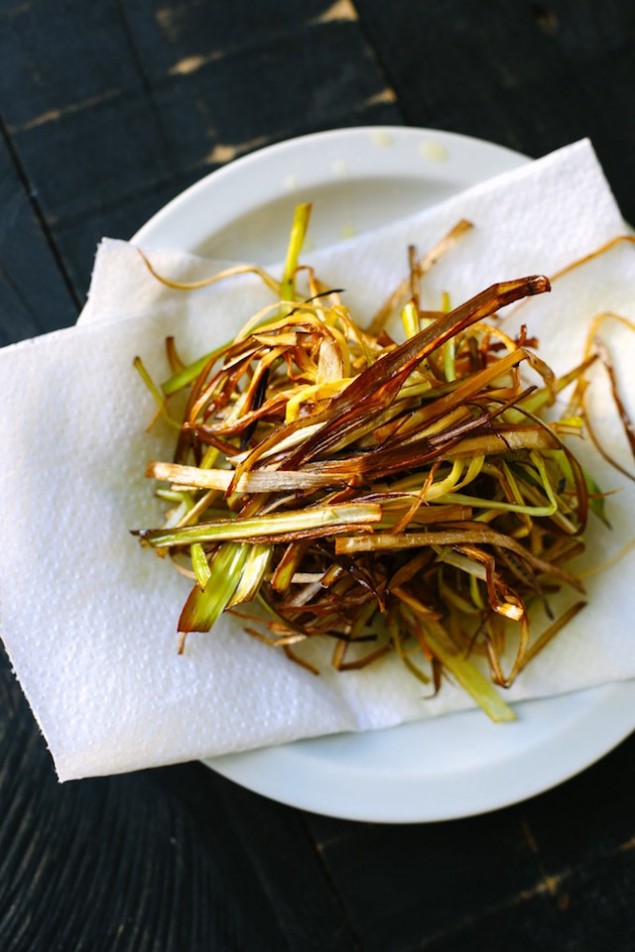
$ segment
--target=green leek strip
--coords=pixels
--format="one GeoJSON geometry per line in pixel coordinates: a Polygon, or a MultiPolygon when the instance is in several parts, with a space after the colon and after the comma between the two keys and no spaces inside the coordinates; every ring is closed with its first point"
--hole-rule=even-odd
{"type": "Polygon", "coordinates": [[[207,447],[200,463],[200,469],[204,470],[213,468],[220,454],[220,450],[212,445],[207,447]]]}
{"type": "Polygon", "coordinates": [[[265,516],[221,521],[169,530],[139,530],[135,532],[142,541],[156,547],[179,545],[190,545],[196,542],[215,542],[239,540],[281,535],[303,530],[326,527],[374,523],[379,521],[382,513],[381,506],[373,503],[346,503],[337,505],[323,506],[319,508],[269,514],[265,516]]]}
{"type": "Polygon", "coordinates": [[[395,618],[387,623],[388,631],[391,637],[391,641],[400,660],[415,677],[424,684],[430,684],[430,677],[421,670],[412,660],[403,644],[402,636],[399,625],[395,618]]]}
{"type": "Polygon", "coordinates": [[[193,499],[189,493],[184,493],[183,498],[178,506],[169,512],[164,523],[164,528],[172,529],[177,527],[186,516],[190,513],[194,506],[193,499]]]}
{"type": "MultiPolygon", "coordinates": [[[[592,510],[601,521],[610,528],[606,513],[605,498],[600,487],[586,470],[582,468],[583,477],[589,494],[589,504],[592,510]]],[[[544,451],[545,455],[555,460],[563,474],[569,485],[575,485],[574,475],[568,458],[564,450],[560,449],[544,451]]]]}
{"type": "Polygon", "coordinates": [[[471,574],[469,577],[469,585],[471,597],[476,607],[482,611],[485,609],[485,604],[480,591],[477,577],[471,574]]]}
{"type": "Polygon", "coordinates": [[[155,495],[159,498],[167,502],[182,503],[188,495],[187,491],[180,491],[171,489],[159,488],[155,490],[155,495]]]}
{"type": "Polygon", "coordinates": [[[541,516],[547,517],[553,515],[557,509],[557,503],[546,506],[531,506],[492,500],[460,493],[449,493],[435,498],[435,502],[448,503],[454,502],[475,508],[480,508],[494,510],[500,510],[521,513],[536,517],[541,516]]]}
{"type": "Polygon", "coordinates": [[[298,265],[299,257],[306,234],[309,222],[312,207],[309,202],[296,206],[293,219],[280,290],[280,299],[286,301],[293,301],[295,289],[295,273],[298,265]]]}
{"type": "Polygon", "coordinates": [[[495,722],[508,722],[517,719],[514,711],[505,703],[489,680],[469,661],[454,648],[448,647],[445,632],[436,622],[428,617],[423,617],[426,633],[426,642],[435,656],[454,676],[463,689],[467,691],[490,719],[495,722]]]}
{"type": "Polygon", "coordinates": [[[221,547],[212,561],[210,579],[203,590],[197,582],[193,588],[182,611],[179,621],[178,630],[185,633],[192,631],[208,632],[227,606],[235,591],[240,579],[243,567],[249,553],[249,546],[235,543],[229,543],[221,547]]]}
{"type": "Polygon", "coordinates": [[[136,356],[133,361],[133,365],[135,369],[139,374],[147,388],[154,398],[158,406],[163,412],[165,409],[165,404],[164,397],[160,390],[154,382],[152,378],[140,357],[136,356]]]}
{"type": "Polygon", "coordinates": [[[166,397],[171,395],[183,389],[195,380],[211,360],[215,360],[225,349],[227,345],[223,345],[207,354],[175,374],[162,384],[161,390],[166,397]]]}
{"type": "Polygon", "coordinates": [[[579,591],[584,592],[584,587],[576,576],[556,564],[545,561],[524,548],[513,538],[483,526],[483,529],[443,529],[433,532],[408,532],[400,535],[387,533],[372,533],[356,536],[338,536],[335,542],[335,555],[350,555],[357,552],[419,548],[430,546],[477,544],[492,545],[511,550],[528,562],[540,573],[560,579],[579,591]]]}
{"type": "Polygon", "coordinates": [[[179,423],[171,417],[167,408],[165,397],[161,390],[155,383],[140,357],[136,356],[133,361],[133,366],[138,373],[157,404],[157,412],[150,425],[149,430],[159,414],[160,414],[168,425],[175,429],[179,429],[179,423]]]}
{"type": "Polygon", "coordinates": [[[484,565],[457,553],[447,547],[439,547],[437,553],[437,560],[453,566],[483,581],[487,578],[485,566],[484,565]]]}
{"type": "Polygon", "coordinates": [[[558,501],[553,490],[546,468],[544,461],[540,455],[532,451],[530,454],[530,459],[538,473],[545,492],[555,512],[558,508],[558,501]]]}
{"type": "MultiPolygon", "coordinates": [[[[469,601],[451,586],[446,581],[443,572],[441,571],[438,578],[438,588],[441,598],[446,605],[459,611],[469,615],[479,614],[480,605],[477,607],[474,603],[469,601]]],[[[471,582],[472,576],[469,577],[471,582]]]]}
{"type": "Polygon", "coordinates": [[[605,496],[597,483],[591,475],[582,467],[582,473],[589,494],[589,503],[590,507],[595,514],[607,527],[612,528],[606,514],[605,496]]]}
{"type": "MultiPolygon", "coordinates": [[[[457,379],[456,374],[455,345],[455,339],[451,338],[442,346],[443,366],[445,378],[449,382],[453,382],[457,379]]],[[[451,310],[451,304],[448,292],[443,292],[441,309],[443,313],[448,314],[451,310]]]]}
{"type": "Polygon", "coordinates": [[[442,350],[443,356],[443,365],[445,378],[448,382],[452,382],[456,380],[455,347],[455,342],[453,338],[450,338],[443,346],[442,350]]]}
{"type": "MultiPolygon", "coordinates": [[[[312,206],[309,202],[296,207],[287,252],[282,282],[280,288],[280,299],[286,301],[293,301],[295,289],[295,272],[298,265],[299,255],[306,235],[312,206]]],[[[178,372],[162,384],[163,395],[167,397],[185,388],[197,378],[209,361],[214,360],[225,350],[228,344],[224,344],[178,372]]],[[[275,320],[280,315],[276,314],[261,322],[263,327],[275,320]]],[[[156,387],[159,401],[161,395],[156,387]]]]}
{"type": "Polygon", "coordinates": [[[257,594],[273,555],[273,546],[264,544],[249,545],[249,552],[243,567],[242,574],[235,591],[227,606],[229,608],[241,603],[253,601],[257,594]]]}
{"type": "Polygon", "coordinates": [[[406,338],[414,337],[420,331],[418,310],[411,300],[403,309],[401,313],[401,318],[406,338]]]}
{"type": "Polygon", "coordinates": [[[205,589],[206,586],[211,577],[211,570],[201,543],[194,543],[191,547],[190,552],[193,569],[198,583],[201,589],[205,589]]]}

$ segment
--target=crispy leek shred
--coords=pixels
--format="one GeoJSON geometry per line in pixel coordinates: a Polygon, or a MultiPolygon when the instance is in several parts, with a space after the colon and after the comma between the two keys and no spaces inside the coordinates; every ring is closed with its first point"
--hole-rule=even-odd
{"type": "MultiPolygon", "coordinates": [[[[586,371],[599,354],[590,348],[581,364],[559,380],[535,354],[524,330],[513,340],[491,319],[502,306],[551,290],[547,277],[533,276],[494,285],[452,309],[447,294],[434,312],[420,310],[419,290],[424,274],[471,226],[462,221],[421,259],[409,248],[410,274],[362,328],[332,290],[298,263],[311,207],[297,208],[281,282],[257,268],[234,268],[207,281],[185,286],[151,272],[171,287],[188,290],[247,271],[258,273],[274,296],[273,304],[254,317],[231,342],[186,366],[170,338],[166,345],[173,376],[158,389],[138,358],[136,364],[166,419],[171,396],[185,392],[186,401],[173,460],[150,462],[146,474],[162,484],[156,493],[171,504],[163,526],[136,531],[141,542],[181,563],[189,559],[195,583],[180,616],[181,650],[188,632],[209,630],[223,611],[255,601],[266,613],[241,615],[252,623],[245,630],[315,673],[317,668],[302,656],[302,643],[318,637],[332,642],[331,663],[339,670],[359,669],[393,653],[429,690],[438,690],[444,675],[464,688],[493,720],[506,721],[514,716],[493,685],[506,687],[582,606],[583,583],[566,566],[583,548],[582,537],[590,510],[603,518],[603,495],[562,439],[582,430],[586,371]],[[550,614],[549,598],[563,587],[578,599],[557,619],[550,614]],[[571,384],[576,392],[566,416],[553,419],[556,394],[571,384]],[[527,615],[533,604],[546,609],[550,627],[534,636],[527,615]],[[385,330],[400,315],[406,339],[398,345],[385,330]]],[[[620,404],[625,431],[634,433],[620,404]]]]}

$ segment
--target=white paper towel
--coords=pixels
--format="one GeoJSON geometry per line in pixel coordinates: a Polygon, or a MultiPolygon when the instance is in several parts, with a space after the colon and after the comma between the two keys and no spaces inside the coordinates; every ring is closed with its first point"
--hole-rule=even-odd
{"type": "MultiPolygon", "coordinates": [[[[335,673],[326,665],[318,679],[243,633],[240,624],[226,615],[209,635],[191,635],[185,656],[176,655],[175,626],[190,584],[128,536],[127,528],[156,524],[160,512],[143,472],[146,460],[167,455],[165,435],[143,432],[154,406],[130,364],[138,352],[159,380],[167,372],[162,340],[172,333],[184,357],[191,360],[225,340],[252,312],[272,299],[255,278],[242,278],[190,294],[170,291],[151,278],[133,246],[107,240],[100,248],[83,325],[0,351],[0,514],[5,528],[0,564],[2,634],[18,675],[52,750],[60,779],[126,771],[338,731],[371,729],[469,706],[467,697],[447,683],[435,700],[423,700],[421,685],[393,659],[359,672],[335,673]]],[[[621,217],[588,143],[579,143],[416,216],[351,242],[307,256],[325,282],[347,289],[347,301],[362,322],[404,273],[406,244],[413,241],[423,252],[462,216],[477,226],[425,279],[427,303],[436,307],[443,289],[457,302],[493,282],[535,272],[551,273],[624,230],[621,217]]],[[[629,621],[635,607],[632,555],[589,584],[590,605],[523,674],[509,694],[510,699],[547,695],[635,675],[635,645],[629,621]]],[[[610,308],[635,317],[635,252],[623,246],[556,283],[552,295],[530,301],[518,314],[542,340],[541,354],[559,369],[568,369],[579,356],[584,329],[597,311],[610,308]]],[[[591,561],[598,561],[633,536],[633,488],[597,461],[592,467],[602,485],[621,489],[609,504],[615,531],[593,524],[591,561]]],[[[196,278],[213,266],[174,252],[152,253],[158,268],[173,277],[196,278]]],[[[608,427],[615,427],[603,391],[593,405],[608,427]]],[[[609,434],[618,446],[622,441],[618,428],[609,434]]],[[[625,333],[619,347],[634,349],[625,333]]]]}

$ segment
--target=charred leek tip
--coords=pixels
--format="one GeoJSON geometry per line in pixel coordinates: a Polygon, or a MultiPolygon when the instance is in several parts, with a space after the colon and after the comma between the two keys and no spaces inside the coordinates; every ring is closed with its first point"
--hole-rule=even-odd
{"type": "Polygon", "coordinates": [[[551,283],[548,277],[541,275],[536,275],[526,279],[528,283],[527,295],[535,295],[545,293],[551,291],[551,283]]]}

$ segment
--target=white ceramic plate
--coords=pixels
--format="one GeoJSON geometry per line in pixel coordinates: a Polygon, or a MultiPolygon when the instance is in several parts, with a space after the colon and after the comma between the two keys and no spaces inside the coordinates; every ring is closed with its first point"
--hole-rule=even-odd
{"type": "MultiPolygon", "coordinates": [[[[389,822],[437,821],[482,813],[526,799],[572,777],[608,752],[635,728],[635,683],[629,682],[517,705],[518,721],[503,727],[491,724],[480,711],[470,711],[380,731],[320,738],[206,761],[209,767],[250,789],[296,807],[343,818],[389,822]]],[[[528,158],[492,144],[439,131],[392,128],[361,128],[310,135],[261,150],[209,175],[170,203],[139,231],[133,240],[150,247],[168,247],[219,258],[272,262],[283,258],[293,206],[299,201],[314,201],[310,236],[315,248],[367,230],[444,199],[476,183],[527,162],[528,158]]]]}

